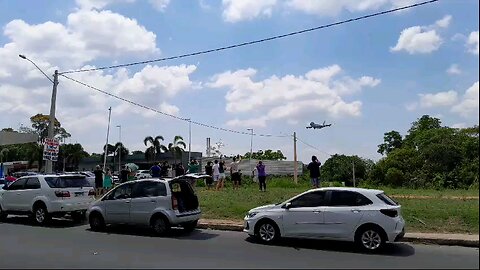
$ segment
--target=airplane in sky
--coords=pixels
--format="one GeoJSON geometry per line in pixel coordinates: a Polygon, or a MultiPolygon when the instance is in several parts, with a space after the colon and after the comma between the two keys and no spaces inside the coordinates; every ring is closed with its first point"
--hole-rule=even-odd
{"type": "Polygon", "coordinates": [[[310,126],[305,127],[308,129],[310,128],[317,129],[321,129],[327,127],[329,127],[333,124],[325,124],[325,120],[323,123],[324,124],[317,124],[313,122],[310,123],[310,126]]]}

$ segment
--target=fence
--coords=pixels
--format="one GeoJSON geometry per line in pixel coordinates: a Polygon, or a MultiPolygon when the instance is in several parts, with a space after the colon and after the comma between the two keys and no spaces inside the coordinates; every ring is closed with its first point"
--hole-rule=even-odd
{"type": "MultiPolygon", "coordinates": [[[[294,175],[294,161],[283,161],[261,160],[265,166],[267,175],[294,175]]],[[[254,168],[258,162],[258,160],[251,159],[251,164],[248,159],[240,160],[239,169],[241,170],[243,175],[251,175],[251,171],[256,169],[254,168]]],[[[209,157],[205,157],[201,159],[202,172],[205,172],[205,167],[208,161],[214,162],[215,159],[220,160],[219,158],[209,157]]],[[[303,163],[298,160],[298,174],[299,176],[303,174],[303,163]]],[[[230,163],[234,160],[225,158],[221,160],[223,160],[227,166],[228,170],[230,163]]]]}

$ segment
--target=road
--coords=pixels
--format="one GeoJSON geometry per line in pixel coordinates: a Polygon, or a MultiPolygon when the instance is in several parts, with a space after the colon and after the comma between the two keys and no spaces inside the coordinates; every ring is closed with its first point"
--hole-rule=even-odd
{"type": "Polygon", "coordinates": [[[28,218],[20,217],[9,217],[5,223],[0,223],[0,268],[371,268],[479,268],[479,249],[473,248],[420,245],[401,243],[392,244],[380,254],[372,255],[358,252],[350,244],[324,241],[313,241],[285,240],[274,246],[268,246],[255,243],[245,234],[237,232],[206,230],[197,230],[188,235],[181,230],[173,230],[171,236],[160,238],[151,235],[148,230],[128,227],[113,227],[105,233],[92,232],[87,225],[76,225],[67,220],[55,220],[50,227],[39,227],[32,225],[28,218]]]}

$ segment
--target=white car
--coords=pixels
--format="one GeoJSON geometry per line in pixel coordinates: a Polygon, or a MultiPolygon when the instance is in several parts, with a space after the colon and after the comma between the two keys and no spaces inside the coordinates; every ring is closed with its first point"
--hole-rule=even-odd
{"type": "Polygon", "coordinates": [[[92,231],[99,231],[105,229],[107,224],[125,224],[150,227],[159,235],[163,235],[167,233],[172,226],[181,226],[188,231],[194,230],[200,218],[201,213],[197,196],[188,181],[178,178],[173,179],[147,179],[131,181],[120,185],[111,190],[99,200],[92,204],[87,213],[92,231]]]}
{"type": "Polygon", "coordinates": [[[80,221],[85,217],[85,213],[89,206],[95,199],[95,194],[94,190],[84,176],[78,175],[37,175],[21,177],[7,187],[5,185],[0,192],[0,220],[5,219],[9,214],[22,215],[32,215],[37,223],[42,225],[47,223],[51,217],[62,217],[69,213],[76,223],[80,221]]]}
{"type": "Polygon", "coordinates": [[[401,206],[391,199],[380,190],[353,188],[321,188],[309,190],[282,203],[254,208],[247,213],[244,220],[244,231],[264,243],[272,242],[281,237],[304,238],[349,241],[357,243],[361,248],[370,251],[379,250],[387,242],[397,241],[403,237],[405,222],[401,215],[401,206]]]}
{"type": "Polygon", "coordinates": [[[150,178],[152,177],[149,170],[138,170],[135,175],[135,179],[145,179],[150,178]]]}
{"type": "Polygon", "coordinates": [[[65,172],[65,174],[68,174],[81,175],[85,176],[87,180],[93,188],[94,186],[95,188],[95,175],[91,172],[87,171],[83,171],[81,172],[65,172]]]}

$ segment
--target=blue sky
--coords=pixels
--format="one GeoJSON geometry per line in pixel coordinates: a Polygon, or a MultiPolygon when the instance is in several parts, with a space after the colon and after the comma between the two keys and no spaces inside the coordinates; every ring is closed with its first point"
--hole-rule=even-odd
{"type": "MultiPolygon", "coordinates": [[[[411,123],[424,114],[438,116],[445,125],[460,127],[478,125],[478,0],[441,0],[435,3],[409,10],[255,45],[199,56],[101,72],[70,74],[75,78],[107,91],[160,110],[207,124],[242,131],[254,127],[255,133],[291,134],[296,130],[298,137],[320,150],[298,143],[300,160],[306,161],[315,153],[323,162],[331,153],[353,154],[377,160],[381,156],[375,152],[383,139],[383,133],[393,129],[405,134],[411,123]],[[325,120],[334,126],[318,131],[304,128],[310,121],[321,122],[325,120]]],[[[52,86],[33,66],[17,57],[22,52],[51,74],[56,68],[62,71],[170,56],[232,44],[312,27],[417,2],[410,0],[309,1],[305,0],[227,0],[221,1],[139,0],[11,1],[1,0],[0,5],[0,60],[0,127],[17,127],[28,124],[30,116],[40,112],[48,114],[52,86]]],[[[168,143],[177,134],[188,140],[188,124],[129,105],[73,83],[61,77],[57,105],[57,117],[72,135],[71,142],[81,142],[88,152],[101,152],[105,139],[108,106],[112,106],[112,128],[109,141],[118,141],[117,125],[122,125],[122,139],[129,150],[144,150],[143,139],[146,135],[163,135],[168,143]]],[[[242,154],[250,150],[250,137],[192,125],[192,150],[205,152],[206,137],[225,143],[224,154],[242,154]]],[[[254,137],[254,149],[281,149],[289,159],[293,158],[292,138],[270,138],[254,137]]]]}

